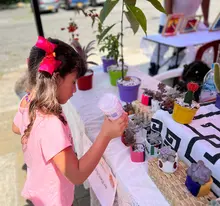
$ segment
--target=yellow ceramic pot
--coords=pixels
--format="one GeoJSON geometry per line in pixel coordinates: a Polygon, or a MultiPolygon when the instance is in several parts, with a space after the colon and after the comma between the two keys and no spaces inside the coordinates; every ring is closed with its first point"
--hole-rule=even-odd
{"type": "Polygon", "coordinates": [[[189,124],[193,119],[198,109],[193,109],[185,107],[180,106],[180,105],[175,102],[174,105],[173,115],[172,115],[174,120],[179,123],[184,124],[189,124]]]}
{"type": "Polygon", "coordinates": [[[209,182],[205,183],[207,184],[201,185],[198,195],[196,196],[198,197],[204,196],[208,195],[211,189],[211,186],[213,182],[213,180],[214,179],[210,178],[209,182]]]}

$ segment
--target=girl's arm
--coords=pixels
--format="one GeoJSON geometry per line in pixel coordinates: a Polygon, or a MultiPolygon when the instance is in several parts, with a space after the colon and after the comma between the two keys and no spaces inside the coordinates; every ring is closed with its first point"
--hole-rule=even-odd
{"type": "Polygon", "coordinates": [[[12,131],[16,134],[21,135],[19,128],[13,123],[12,126],[12,131]]]}
{"type": "Polygon", "coordinates": [[[81,184],[85,181],[95,168],[99,162],[109,142],[108,138],[103,137],[99,135],[94,143],[84,156],[79,160],[77,158],[74,152],[73,151],[72,147],[69,147],[65,149],[55,156],[53,159],[54,162],[63,175],[65,175],[73,184],[77,185],[81,184]]]}
{"type": "Polygon", "coordinates": [[[77,158],[71,147],[66,148],[56,155],[52,159],[55,164],[61,172],[64,175],[74,184],[81,184],[85,181],[95,168],[99,162],[109,142],[112,138],[120,136],[123,132],[126,127],[128,122],[127,118],[127,114],[126,116],[124,116],[118,120],[111,122],[110,121],[106,119],[104,122],[102,129],[100,133],[97,137],[96,140],[91,147],[83,157],[79,160],[77,158]]]}

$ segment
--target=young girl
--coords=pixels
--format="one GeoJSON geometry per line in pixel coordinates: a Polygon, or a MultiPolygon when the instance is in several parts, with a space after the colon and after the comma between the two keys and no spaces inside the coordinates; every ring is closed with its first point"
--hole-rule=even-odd
{"type": "Polygon", "coordinates": [[[35,206],[71,206],[74,198],[74,185],[83,183],[93,171],[98,163],[111,139],[122,135],[128,123],[128,119],[126,115],[114,121],[110,121],[106,118],[103,124],[100,132],[92,146],[82,158],[78,160],[73,150],[72,139],[69,128],[61,108],[61,104],[65,104],[76,90],[76,79],[85,74],[86,66],[79,54],[70,46],[58,40],[50,39],[46,39],[39,37],[37,43],[31,50],[28,65],[28,78],[32,85],[31,92],[22,99],[19,109],[14,119],[12,127],[13,132],[22,136],[21,140],[24,154],[24,159],[27,166],[27,178],[21,195],[32,201],[35,206]]]}

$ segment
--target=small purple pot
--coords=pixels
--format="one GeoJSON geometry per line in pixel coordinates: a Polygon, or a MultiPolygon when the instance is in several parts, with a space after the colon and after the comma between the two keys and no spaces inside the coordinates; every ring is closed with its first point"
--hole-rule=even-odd
{"type": "Polygon", "coordinates": [[[119,89],[119,93],[121,101],[123,101],[129,103],[133,102],[133,101],[137,100],[138,96],[138,91],[141,83],[141,79],[140,79],[136,77],[135,78],[139,79],[140,83],[138,85],[132,86],[125,86],[117,82],[118,87],[119,89]]]}
{"type": "Polygon", "coordinates": [[[219,110],[220,108],[220,93],[218,93],[216,99],[215,107],[216,106],[219,110]]]}
{"type": "Polygon", "coordinates": [[[109,66],[117,64],[117,62],[113,59],[107,59],[106,57],[102,57],[103,67],[103,71],[107,73],[108,71],[107,70],[109,66]]]}
{"type": "Polygon", "coordinates": [[[198,183],[193,181],[191,177],[187,175],[186,179],[185,184],[187,188],[192,194],[193,196],[197,196],[199,192],[201,185],[198,183]]]}

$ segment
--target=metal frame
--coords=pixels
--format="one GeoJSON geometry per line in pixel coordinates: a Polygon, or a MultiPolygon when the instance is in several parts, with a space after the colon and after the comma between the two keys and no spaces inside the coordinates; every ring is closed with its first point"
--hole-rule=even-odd
{"type": "Polygon", "coordinates": [[[43,27],[42,26],[40,14],[38,0],[31,0],[32,2],[33,10],[35,18],[35,21],[37,29],[38,35],[44,37],[43,27]]]}

